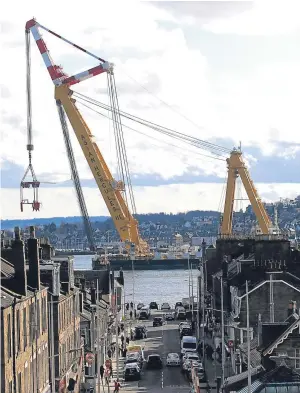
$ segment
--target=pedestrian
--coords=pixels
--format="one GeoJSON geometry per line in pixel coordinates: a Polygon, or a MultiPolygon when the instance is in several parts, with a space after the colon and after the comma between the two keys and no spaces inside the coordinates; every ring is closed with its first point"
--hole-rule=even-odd
{"type": "Polygon", "coordinates": [[[112,355],[112,350],[109,348],[107,352],[109,359],[111,359],[112,355]]]}
{"type": "Polygon", "coordinates": [[[129,337],[126,337],[126,342],[128,345],[130,341],[129,337]]]}
{"type": "Polygon", "coordinates": [[[130,306],[132,310],[133,308],[133,302],[131,300],[130,306]]]}
{"type": "Polygon", "coordinates": [[[123,347],[124,339],[124,335],[122,333],[121,338],[122,345],[123,347]]]}
{"type": "Polygon", "coordinates": [[[105,370],[105,375],[104,373],[105,379],[105,381],[108,386],[109,384],[110,375],[110,371],[107,367],[105,370]]]}
{"type": "Polygon", "coordinates": [[[126,358],[126,356],[127,350],[125,346],[122,351],[122,357],[126,358]]]}
{"type": "Polygon", "coordinates": [[[104,366],[102,364],[100,367],[100,374],[102,382],[103,383],[104,370],[104,366]]]}
{"type": "Polygon", "coordinates": [[[126,309],[128,312],[129,308],[129,303],[126,303],[126,309]]]}
{"type": "Polygon", "coordinates": [[[132,318],[133,313],[131,309],[130,311],[130,319],[132,319],[132,318]]]}
{"type": "Polygon", "coordinates": [[[124,323],[121,323],[121,330],[123,333],[124,329],[124,323]]]}
{"type": "Polygon", "coordinates": [[[119,325],[118,327],[118,335],[120,335],[121,330],[119,325]]]}
{"type": "Polygon", "coordinates": [[[136,309],[135,311],[134,309],[134,317],[136,320],[137,313],[136,309]]]}
{"type": "Polygon", "coordinates": [[[120,386],[121,388],[118,378],[116,381],[115,379],[114,386],[114,393],[118,393],[120,389],[120,386]]]}

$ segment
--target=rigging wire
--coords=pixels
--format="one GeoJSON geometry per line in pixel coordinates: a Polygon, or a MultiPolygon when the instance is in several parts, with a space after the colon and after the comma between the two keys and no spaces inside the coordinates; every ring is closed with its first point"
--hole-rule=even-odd
{"type": "MultiPolygon", "coordinates": [[[[170,143],[164,140],[159,139],[144,133],[133,128],[127,125],[123,124],[123,128],[124,127],[139,134],[155,140],[159,142],[162,142],[168,145],[176,148],[180,149],[182,148],[178,146],[170,143]]],[[[208,158],[212,160],[216,160],[224,162],[226,162],[226,159],[207,155],[208,154],[201,153],[186,149],[188,152],[204,157],[208,158]]],[[[107,115],[106,115],[98,111],[84,103],[80,101],[76,102],[83,106],[105,118],[106,118],[111,121],[113,119],[107,115]]],[[[195,147],[200,148],[198,147],[193,144],[185,141],[183,142],[187,143],[192,146],[195,147]]]]}
{"type": "Polygon", "coordinates": [[[130,79],[136,83],[144,90],[170,109],[171,110],[189,122],[193,125],[200,130],[204,130],[200,126],[183,114],[181,112],[177,111],[165,101],[158,97],[149,90],[134,78],[127,73],[122,66],[118,65],[121,69],[123,69],[124,74],[130,79]]]}
{"type": "MultiPolygon", "coordinates": [[[[147,126],[157,131],[165,133],[167,135],[172,136],[174,135],[182,139],[186,139],[191,140],[200,145],[203,149],[208,150],[215,150],[210,152],[213,154],[218,154],[213,151],[219,151],[217,152],[229,154],[231,150],[227,148],[194,137],[171,129],[166,127],[161,126],[153,122],[151,122],[134,115],[132,115],[124,111],[120,111],[120,115],[131,120],[147,126]]],[[[74,95],[83,100],[91,104],[102,108],[106,110],[113,110],[107,106],[107,105],[80,93],[74,92],[74,95]]]]}
{"type": "MultiPolygon", "coordinates": [[[[107,73],[110,102],[112,115],[115,134],[116,147],[117,151],[117,156],[118,164],[122,182],[127,185],[132,213],[136,215],[136,208],[132,186],[125,144],[122,126],[121,116],[120,114],[118,100],[117,91],[114,77],[113,73],[107,73]]],[[[126,187],[124,190],[126,202],[128,207],[128,200],[126,187]]]]}
{"type": "MultiPolygon", "coordinates": [[[[159,139],[144,133],[124,124],[123,123],[123,127],[124,127],[139,134],[160,142],[162,142],[169,146],[175,147],[177,149],[183,149],[179,146],[171,143],[164,140],[159,139]]],[[[195,151],[187,149],[185,149],[187,152],[201,156],[212,160],[216,160],[224,162],[227,161],[224,159],[215,157],[195,151]]],[[[112,118],[98,111],[79,101],[76,102],[101,116],[102,116],[106,118],[111,122],[112,118]]],[[[161,147],[158,145],[154,145],[152,146],[161,147]]],[[[196,146],[192,145],[190,145],[194,147],[196,146]]]]}

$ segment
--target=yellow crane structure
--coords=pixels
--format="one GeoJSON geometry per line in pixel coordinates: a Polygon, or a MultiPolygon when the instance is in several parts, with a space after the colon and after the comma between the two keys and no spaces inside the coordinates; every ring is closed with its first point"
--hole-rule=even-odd
{"type": "MultiPolygon", "coordinates": [[[[93,140],[92,134],[76,106],[76,102],[72,97],[73,92],[69,87],[84,80],[105,72],[110,75],[110,87],[116,112],[118,108],[117,98],[113,75],[113,65],[64,38],[38,23],[34,18],[26,23],[26,36],[28,41],[29,33],[31,32],[41,54],[55,88],[55,97],[63,128],[67,127],[64,118],[63,110],[68,118],[87,161],[113,221],[121,239],[129,247],[135,246],[135,253],[140,256],[149,255],[149,245],[140,236],[137,221],[130,212],[122,194],[125,192],[125,183],[122,181],[116,181],[113,177],[97,145],[93,140]],[[89,55],[97,59],[100,63],[99,65],[86,71],[70,76],[66,75],[60,67],[54,64],[52,60],[46,45],[40,33],[40,29],[43,29],[89,55]]],[[[123,143],[119,135],[119,143],[123,143]]]]}
{"type": "Polygon", "coordinates": [[[274,231],[273,225],[270,219],[254,185],[244,161],[243,160],[241,151],[236,149],[231,152],[230,156],[227,160],[228,173],[227,182],[224,212],[221,227],[221,235],[232,235],[232,224],[235,195],[236,180],[239,175],[241,179],[258,222],[262,234],[265,235],[272,234],[274,231]]]}
{"type": "MultiPolygon", "coordinates": [[[[232,235],[232,226],[233,210],[235,197],[236,179],[240,176],[257,219],[262,234],[266,235],[272,233],[273,229],[272,223],[256,190],[243,160],[241,151],[236,149],[230,150],[166,128],[127,114],[119,110],[112,64],[84,49],[38,23],[34,18],[26,22],[26,36],[28,41],[29,33],[31,32],[41,54],[55,88],[55,97],[64,135],[68,135],[65,113],[69,120],[103,198],[122,242],[131,248],[134,243],[136,255],[145,256],[150,256],[149,246],[141,237],[139,232],[138,223],[129,209],[125,189],[125,178],[126,176],[134,213],[135,207],[127,162],[126,152],[121,129],[121,115],[129,118],[165,134],[210,151],[215,149],[219,152],[231,154],[227,160],[228,174],[224,213],[220,231],[223,236],[232,235]],[[126,175],[119,181],[115,181],[97,145],[93,140],[93,136],[77,107],[75,98],[80,94],[72,91],[70,86],[105,72],[109,81],[110,106],[99,103],[101,107],[111,111],[114,124],[118,129],[116,133],[117,137],[116,143],[121,164],[126,175]],[[46,45],[40,33],[41,28],[97,60],[99,64],[95,67],[83,72],[70,76],[66,75],[61,68],[53,63],[46,45]]],[[[77,195],[81,208],[82,214],[88,223],[88,217],[82,192],[79,183],[77,195]]],[[[71,165],[74,172],[73,176],[78,177],[74,158],[71,165]]]]}

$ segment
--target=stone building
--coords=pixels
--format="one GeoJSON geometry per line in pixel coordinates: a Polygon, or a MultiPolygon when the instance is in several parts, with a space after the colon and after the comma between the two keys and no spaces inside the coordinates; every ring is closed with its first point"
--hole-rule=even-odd
{"type": "MultiPolygon", "coordinates": [[[[43,283],[49,287],[48,300],[49,307],[53,312],[53,347],[54,367],[55,391],[61,393],[66,393],[71,379],[76,381],[74,392],[78,393],[80,389],[81,374],[83,358],[83,349],[81,345],[80,328],[80,303],[79,288],[75,287],[74,279],[73,258],[68,256],[64,257],[52,257],[52,259],[46,259],[51,257],[49,244],[45,241],[41,243],[41,255],[45,258],[41,260],[41,279],[43,283]]],[[[51,313],[49,320],[51,325],[51,313]]],[[[50,345],[52,339],[50,336],[50,345]]]]}
{"type": "Polygon", "coordinates": [[[47,393],[51,391],[49,383],[48,323],[47,308],[47,289],[41,285],[39,273],[38,242],[34,235],[34,231],[31,231],[28,241],[28,277],[26,273],[25,252],[24,242],[21,240],[19,228],[15,228],[15,239],[2,250],[1,267],[1,322],[2,326],[1,333],[1,391],[7,393],[25,393],[32,392],[47,393]]]}

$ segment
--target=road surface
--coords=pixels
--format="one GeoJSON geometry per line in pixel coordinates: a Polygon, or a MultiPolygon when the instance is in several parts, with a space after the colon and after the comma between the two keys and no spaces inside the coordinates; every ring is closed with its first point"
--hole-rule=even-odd
{"type": "Polygon", "coordinates": [[[137,382],[128,382],[124,383],[121,392],[146,393],[188,393],[190,390],[190,384],[181,372],[181,367],[166,367],[166,358],[168,353],[173,352],[180,353],[180,342],[177,321],[168,321],[161,327],[152,327],[152,320],[153,316],[161,316],[162,312],[158,311],[152,313],[151,321],[142,322],[140,323],[146,325],[148,332],[148,336],[146,340],[141,340],[134,342],[137,344],[143,343],[144,347],[145,358],[147,358],[149,354],[157,353],[161,355],[164,364],[162,370],[148,370],[144,367],[141,380],[137,382]]]}

